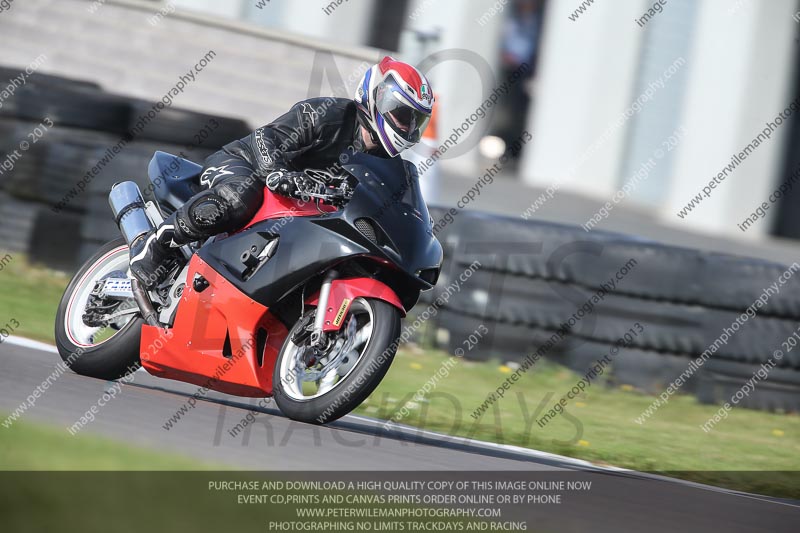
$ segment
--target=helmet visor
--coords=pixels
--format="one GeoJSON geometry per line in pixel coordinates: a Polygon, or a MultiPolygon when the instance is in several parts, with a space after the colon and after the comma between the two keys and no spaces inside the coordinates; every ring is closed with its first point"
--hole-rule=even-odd
{"type": "Polygon", "coordinates": [[[431,117],[430,113],[411,100],[401,88],[393,76],[389,76],[386,80],[379,85],[376,90],[376,108],[393,130],[404,139],[414,143],[419,142],[424,131],[431,117]]]}

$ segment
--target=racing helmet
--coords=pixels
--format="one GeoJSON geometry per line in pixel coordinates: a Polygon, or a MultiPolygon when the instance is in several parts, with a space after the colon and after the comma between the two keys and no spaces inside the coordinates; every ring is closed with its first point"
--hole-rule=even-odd
{"type": "Polygon", "coordinates": [[[415,67],[387,56],[379,63],[370,68],[363,76],[356,90],[355,99],[358,109],[359,122],[370,132],[373,142],[382,146],[390,156],[394,157],[419,142],[430,120],[434,102],[434,96],[427,78],[415,67]]]}

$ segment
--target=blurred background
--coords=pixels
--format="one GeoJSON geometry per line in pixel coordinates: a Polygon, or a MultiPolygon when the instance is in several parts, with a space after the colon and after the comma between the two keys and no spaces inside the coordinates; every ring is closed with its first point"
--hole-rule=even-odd
{"type": "MultiPolygon", "coordinates": [[[[500,83],[518,65],[528,62],[534,67],[494,112],[488,131],[511,141],[527,128],[536,138],[510,173],[516,182],[543,188],[558,184],[563,191],[602,201],[609,200],[676,128],[685,127],[688,136],[651,171],[648,177],[625,201],[627,207],[646,219],[691,231],[754,239],[770,235],[797,237],[791,206],[798,197],[786,197],[744,235],[733,222],[747,217],[752,200],[767,196],[792,165],[790,148],[797,133],[788,127],[782,129],[719,191],[695,213],[681,221],[675,214],[769,121],[798,95],[795,77],[797,57],[797,1],[760,2],[753,0],[671,0],[659,8],[651,23],[635,24],[656,2],[637,0],[590,4],[580,13],[581,2],[546,2],[541,0],[447,1],[344,2],[330,16],[315,3],[271,1],[263,9],[248,0],[218,3],[182,0],[175,5],[345,45],[369,46],[394,51],[404,59],[417,61],[443,50],[463,49],[475,52],[489,65],[500,83]],[[643,103],[621,125],[615,122],[637,100],[643,103]],[[663,72],[676,64],[675,70],[667,80],[663,72]]],[[[461,61],[442,60],[429,71],[440,97],[439,135],[445,137],[480,105],[482,86],[477,66],[461,61]]],[[[461,157],[445,159],[440,167],[445,171],[475,176],[481,169],[477,149],[461,157]]],[[[542,216],[554,218],[556,209],[542,209],[542,216]]],[[[517,214],[513,199],[503,208],[517,214]]]]}
{"type": "Polygon", "coordinates": [[[800,134],[792,120],[779,127],[701,204],[681,218],[678,213],[798,95],[796,0],[670,0],[662,5],[644,0],[590,3],[529,0],[436,1],[428,0],[289,1],[285,0],[63,1],[16,1],[0,18],[5,44],[1,62],[7,67],[24,68],[43,53],[46,58],[36,71],[92,82],[117,95],[157,101],[195,61],[211,49],[219,55],[173,103],[182,109],[240,119],[251,129],[266,123],[303,97],[330,94],[349,96],[365,67],[386,52],[422,65],[434,84],[438,99],[437,120],[426,147],[416,150],[422,161],[476,110],[522,64],[530,65],[458,142],[460,147],[442,155],[425,186],[431,203],[453,203],[484,173],[490,158],[502,153],[527,130],[533,138],[505,164],[498,184],[486,190],[468,207],[515,216],[584,224],[638,172],[638,182],[595,228],[637,233],[660,241],[787,260],[795,256],[796,246],[779,239],[800,237],[796,206],[800,199],[793,187],[743,231],[739,226],[800,165],[796,149],[800,134]],[[657,149],[679,131],[682,137],[653,165],[647,164],[657,149]],[[531,211],[532,202],[549,186],[559,192],[531,211]]]}

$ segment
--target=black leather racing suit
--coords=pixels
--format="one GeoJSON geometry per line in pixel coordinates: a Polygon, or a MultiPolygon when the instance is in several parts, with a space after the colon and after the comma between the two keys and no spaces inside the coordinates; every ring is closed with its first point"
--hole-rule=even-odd
{"type": "MultiPolygon", "coordinates": [[[[159,240],[182,245],[243,227],[255,214],[262,204],[264,184],[277,193],[298,198],[313,182],[304,171],[314,169],[337,175],[341,170],[340,161],[344,161],[347,154],[364,151],[355,102],[341,98],[312,98],[295,104],[287,113],[243,139],[232,142],[206,159],[201,179],[204,190],[193,197],[159,228],[159,240]]],[[[375,156],[389,157],[382,148],[371,152],[375,156]]],[[[324,181],[325,173],[313,173],[324,181]]]]}

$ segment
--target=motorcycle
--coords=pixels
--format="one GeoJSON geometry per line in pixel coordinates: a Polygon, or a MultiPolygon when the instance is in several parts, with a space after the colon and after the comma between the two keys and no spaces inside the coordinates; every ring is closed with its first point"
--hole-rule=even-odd
{"type": "Polygon", "coordinates": [[[190,161],[158,151],[147,168],[154,199],[146,203],[138,186],[130,181],[114,185],[108,199],[122,237],[105,245],[80,269],[66,289],[57,313],[55,335],[61,359],[77,374],[108,380],[119,379],[142,366],[151,375],[196,384],[204,389],[245,397],[273,397],[281,412],[293,419],[319,425],[336,420],[358,406],[379,384],[391,364],[399,343],[401,318],[417,303],[421,292],[435,287],[444,254],[432,231],[432,221],[420,191],[416,168],[400,159],[383,159],[363,154],[351,155],[340,176],[328,176],[328,186],[297,200],[275,194],[265,187],[264,202],[255,217],[242,229],[181,248],[182,260],[171,266],[167,281],[149,292],[132,276],[128,267],[130,242],[158,225],[199,190],[202,167],[190,161]]]}

